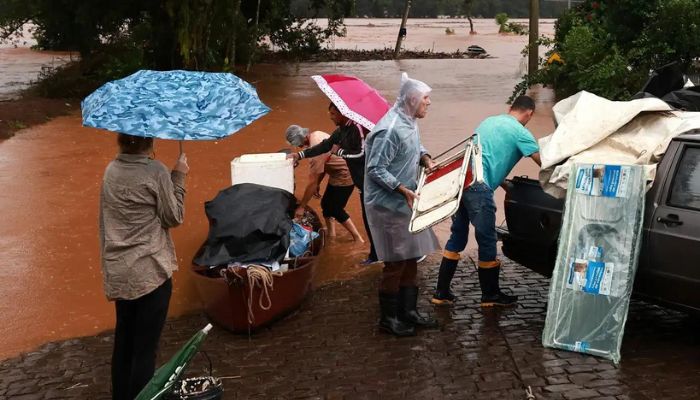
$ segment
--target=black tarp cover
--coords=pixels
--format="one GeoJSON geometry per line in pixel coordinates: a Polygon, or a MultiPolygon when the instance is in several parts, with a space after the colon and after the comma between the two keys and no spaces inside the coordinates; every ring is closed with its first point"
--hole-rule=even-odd
{"type": "Polygon", "coordinates": [[[695,87],[690,87],[673,91],[666,94],[661,99],[671,106],[679,110],[696,112],[700,111],[700,87],[694,86],[695,87]]]}
{"type": "Polygon", "coordinates": [[[676,109],[686,111],[700,111],[700,87],[684,87],[686,79],[683,73],[683,69],[679,63],[675,62],[664,66],[654,71],[644,86],[633,98],[657,97],[676,109]]]}
{"type": "Polygon", "coordinates": [[[296,198],[286,190],[249,183],[244,183],[221,190],[214,199],[205,203],[205,211],[210,225],[208,237],[193,260],[196,265],[205,266],[225,265],[232,262],[239,262],[243,263],[264,260],[282,260],[290,243],[289,233],[292,226],[291,216],[296,205],[296,198]]]}

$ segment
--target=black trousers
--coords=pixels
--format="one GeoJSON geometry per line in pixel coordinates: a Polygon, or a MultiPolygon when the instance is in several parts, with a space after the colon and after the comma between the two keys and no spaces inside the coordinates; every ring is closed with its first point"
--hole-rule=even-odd
{"type": "Polygon", "coordinates": [[[353,181],[360,193],[362,216],[365,229],[370,246],[370,252],[368,258],[372,260],[378,260],[378,259],[372,237],[366,214],[364,198],[364,188],[365,158],[364,157],[357,159],[346,159],[347,164],[353,181]]]}
{"type": "Polygon", "coordinates": [[[153,291],[139,298],[132,300],[119,300],[115,301],[116,313],[116,323],[113,354],[112,359],[112,400],[133,400],[153,376],[155,369],[157,347],[166,318],[172,290],[172,282],[169,278],[163,284],[153,291]]]}
{"type": "Polygon", "coordinates": [[[348,220],[349,216],[345,210],[345,208],[354,188],[354,185],[344,186],[336,186],[328,184],[326,190],[321,201],[321,205],[324,217],[336,219],[339,223],[343,223],[348,220]]]}
{"type": "Polygon", "coordinates": [[[370,245],[370,252],[368,258],[372,260],[378,260],[378,258],[373,241],[372,237],[371,232],[367,218],[363,191],[364,190],[360,189],[360,196],[362,215],[363,221],[367,235],[368,240],[370,245]]]}

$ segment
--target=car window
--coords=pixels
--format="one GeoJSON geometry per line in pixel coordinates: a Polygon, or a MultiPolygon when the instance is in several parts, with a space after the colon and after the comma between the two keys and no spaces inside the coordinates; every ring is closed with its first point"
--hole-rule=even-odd
{"type": "Polygon", "coordinates": [[[700,148],[693,147],[689,147],[685,149],[673,180],[673,183],[669,200],[669,205],[676,207],[700,210],[700,148]]]}

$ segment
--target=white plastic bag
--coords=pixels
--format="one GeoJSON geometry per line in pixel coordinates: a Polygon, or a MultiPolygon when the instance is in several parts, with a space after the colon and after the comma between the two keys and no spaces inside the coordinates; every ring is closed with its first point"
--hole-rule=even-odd
{"type": "Polygon", "coordinates": [[[294,221],[290,233],[290,245],[288,250],[290,255],[294,257],[299,257],[304,255],[307,251],[311,242],[319,236],[318,233],[301,225],[294,221]]]}

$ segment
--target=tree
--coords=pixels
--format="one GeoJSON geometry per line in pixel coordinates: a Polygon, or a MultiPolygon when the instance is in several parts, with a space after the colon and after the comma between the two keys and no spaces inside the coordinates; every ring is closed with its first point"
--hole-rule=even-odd
{"type": "Polygon", "coordinates": [[[472,19],[472,12],[473,0],[464,0],[463,7],[464,14],[465,14],[469,22],[470,26],[470,34],[475,34],[474,27],[472,19]]]}
{"type": "Polygon", "coordinates": [[[582,4],[561,16],[556,23],[554,40],[545,60],[541,60],[542,68],[536,74],[526,77],[515,89],[514,96],[531,85],[540,83],[554,86],[559,97],[566,97],[582,89],[613,100],[627,100],[641,88],[650,71],[672,62],[679,62],[686,71],[690,71],[693,61],[700,57],[700,0],[651,0],[644,2],[629,0],[587,0],[582,4]]]}
{"type": "Polygon", "coordinates": [[[498,26],[499,24],[499,33],[503,33],[507,32],[508,15],[505,13],[500,13],[495,16],[495,21],[498,26]]]}

